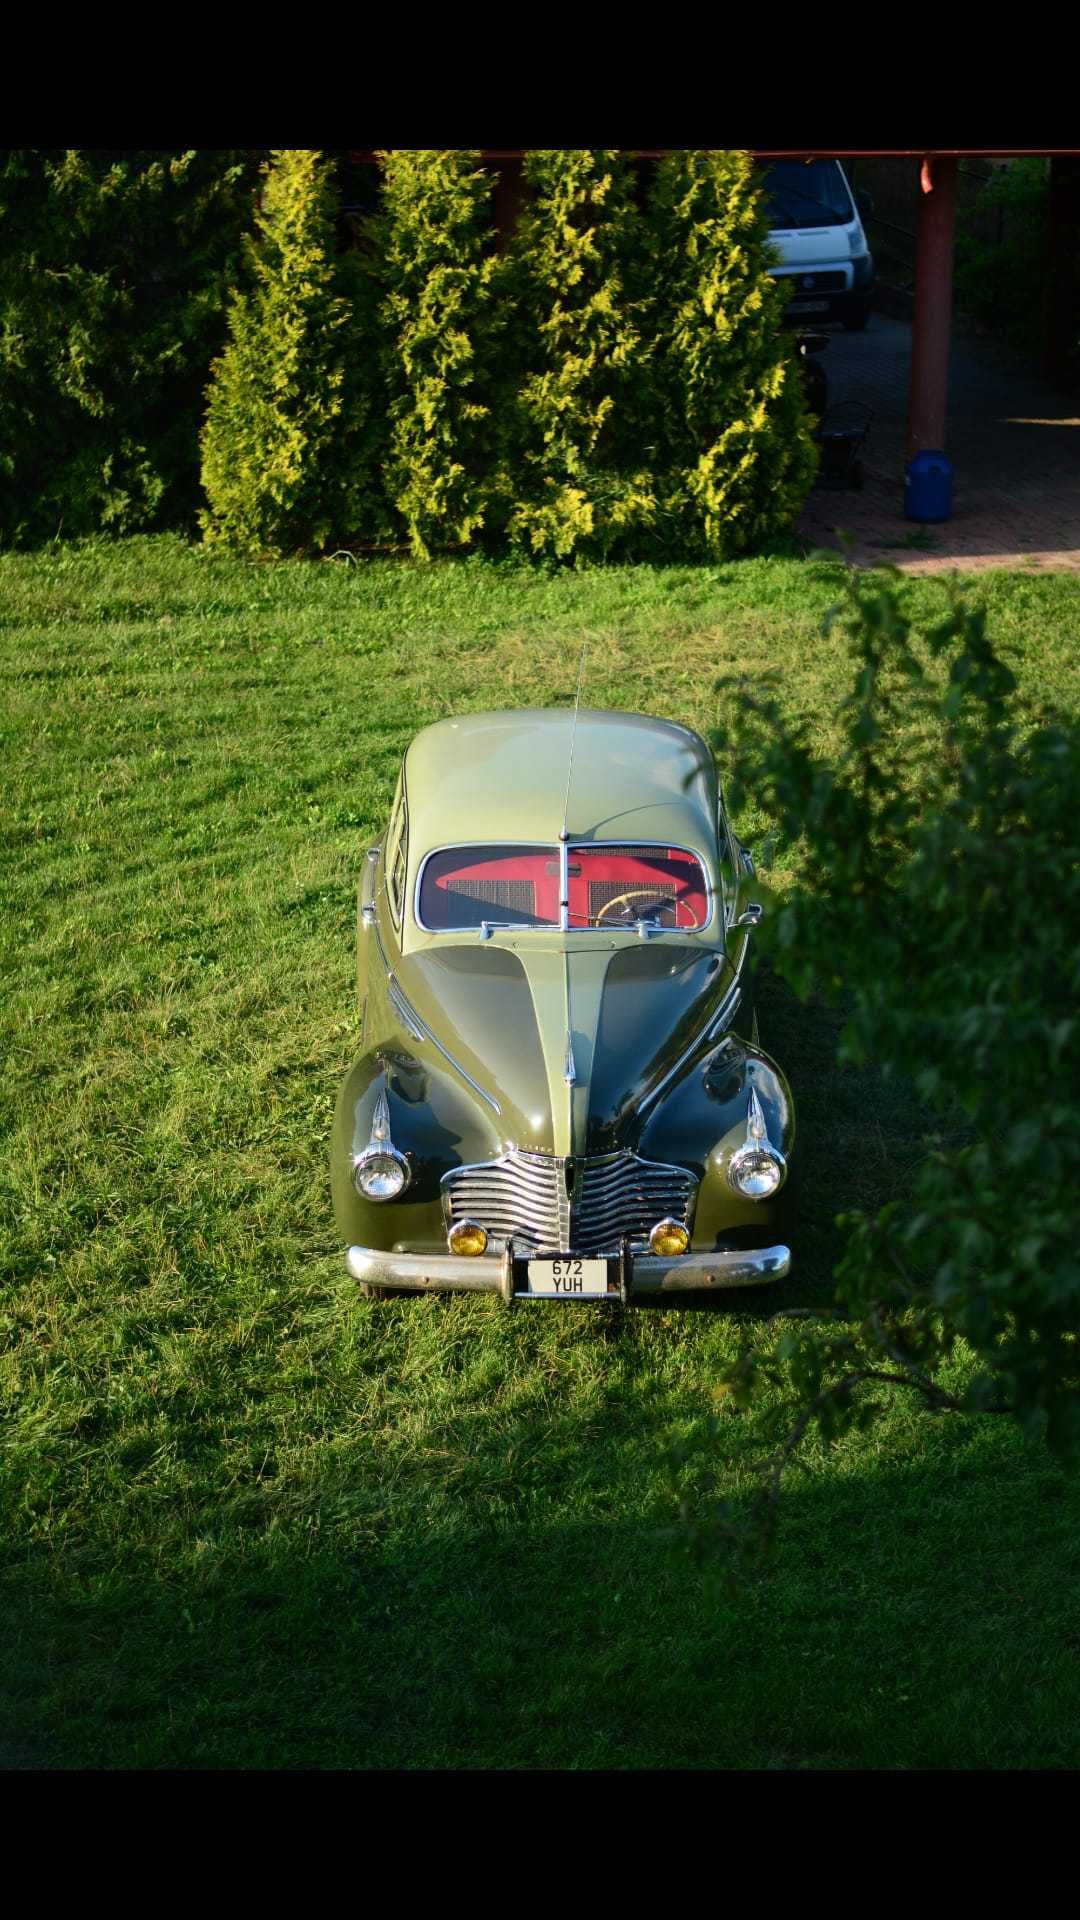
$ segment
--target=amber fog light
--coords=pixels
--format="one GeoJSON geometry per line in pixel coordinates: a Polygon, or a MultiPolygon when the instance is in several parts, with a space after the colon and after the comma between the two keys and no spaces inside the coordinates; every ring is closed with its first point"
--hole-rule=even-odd
{"type": "Polygon", "coordinates": [[[686,1252],[689,1244],[689,1233],[685,1225],[670,1219],[666,1219],[655,1225],[650,1234],[650,1246],[655,1254],[665,1257],[677,1256],[686,1252]]]}
{"type": "Polygon", "coordinates": [[[474,1256],[483,1254],[487,1246],[488,1238],[486,1230],[480,1225],[471,1221],[463,1221],[454,1225],[449,1231],[448,1240],[450,1251],[456,1255],[474,1256]]]}

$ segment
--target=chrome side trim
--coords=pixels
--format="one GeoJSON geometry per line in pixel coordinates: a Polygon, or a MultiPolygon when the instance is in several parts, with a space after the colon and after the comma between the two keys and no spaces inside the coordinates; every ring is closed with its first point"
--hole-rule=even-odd
{"type": "Polygon", "coordinates": [[[367,849],[361,874],[359,903],[362,923],[369,928],[375,924],[375,870],[378,864],[381,850],[380,845],[373,845],[367,849]]]}
{"type": "MultiPolygon", "coordinates": [[[[387,994],[391,1005],[407,1030],[416,1041],[432,1045],[454,1070],[493,1111],[497,1115],[501,1115],[501,1106],[495,1098],[471,1076],[438,1039],[411,1005],[392,972],[387,965],[387,994]]],[[[380,937],[379,942],[380,955],[386,967],[386,954],[380,937]]]]}
{"type": "Polygon", "coordinates": [[[654,1089],[641,1100],[638,1111],[644,1112],[653,1106],[682,1071],[695,1053],[715,1039],[730,1025],[741,1002],[742,990],[736,982],[730,989],[716,1012],[698,1037],[690,1043],[654,1089]]]}
{"type": "Polygon", "coordinates": [[[421,1040],[425,1037],[424,1030],[406,997],[392,976],[389,976],[387,989],[389,1002],[405,1027],[415,1039],[421,1040]]]}
{"type": "Polygon", "coordinates": [[[496,1098],[477,1082],[451,1054],[428,1028],[424,1025],[421,1038],[432,1045],[455,1071],[492,1110],[497,1116],[501,1116],[502,1109],[496,1098]]]}

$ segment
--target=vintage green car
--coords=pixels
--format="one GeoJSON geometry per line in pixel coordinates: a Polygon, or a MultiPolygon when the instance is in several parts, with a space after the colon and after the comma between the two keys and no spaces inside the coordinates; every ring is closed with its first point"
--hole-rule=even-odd
{"type": "Polygon", "coordinates": [[[362,1053],[342,1086],[333,1129],[332,1182],[337,1227],[347,1246],[347,1269],[368,1293],[491,1288],[508,1300],[616,1301],[773,1281],[789,1271],[783,1212],[796,1123],[786,1078],[758,1044],[750,937],[763,909],[746,897],[755,869],[727,821],[712,755],[698,735],[680,726],[630,712],[550,709],[477,713],[442,721],[418,733],[404,757],[388,829],[363,862],[358,905],[358,979],[362,1053]]]}

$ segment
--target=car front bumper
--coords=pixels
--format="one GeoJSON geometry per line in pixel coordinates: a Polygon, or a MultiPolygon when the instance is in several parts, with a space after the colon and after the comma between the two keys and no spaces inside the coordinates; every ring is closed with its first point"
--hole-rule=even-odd
{"type": "MultiPolygon", "coordinates": [[[[735,1251],[689,1253],[673,1258],[627,1253],[622,1259],[610,1261],[608,1301],[631,1301],[637,1296],[752,1286],[771,1283],[788,1275],[791,1261],[790,1248],[779,1244],[768,1247],[735,1251]]],[[[357,1281],[378,1287],[436,1291],[498,1291],[507,1302],[550,1298],[527,1293],[516,1286],[523,1260],[510,1255],[465,1257],[448,1254],[391,1252],[351,1246],[346,1255],[347,1270],[357,1281]]]]}

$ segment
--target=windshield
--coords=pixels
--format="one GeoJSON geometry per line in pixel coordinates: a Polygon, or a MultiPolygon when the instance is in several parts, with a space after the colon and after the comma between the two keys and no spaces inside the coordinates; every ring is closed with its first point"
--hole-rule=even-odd
{"type": "Polygon", "coordinates": [[[816,160],[808,163],[799,161],[779,161],[770,163],[763,168],[763,186],[771,230],[794,228],[807,229],[849,224],[856,216],[842,170],[836,160],[816,160]]]}
{"type": "MultiPolygon", "coordinates": [[[[692,931],[703,927],[709,918],[708,887],[701,860],[680,847],[591,844],[568,848],[569,928],[633,928],[641,919],[654,927],[692,931]]],[[[426,930],[479,928],[484,921],[493,926],[559,927],[559,847],[477,845],[447,849],[430,855],[424,865],[419,889],[418,922],[426,930]]]]}

